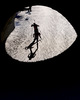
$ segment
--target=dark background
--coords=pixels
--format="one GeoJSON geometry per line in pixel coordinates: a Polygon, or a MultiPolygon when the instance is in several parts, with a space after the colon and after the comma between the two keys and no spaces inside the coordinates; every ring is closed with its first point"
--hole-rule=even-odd
{"type": "Polygon", "coordinates": [[[9,1],[10,0],[5,1],[4,0],[0,1],[0,32],[1,32],[4,26],[7,21],[14,13],[18,11],[23,10],[24,7],[30,5],[42,5],[51,7],[59,12],[65,16],[72,25],[77,33],[78,35],[77,39],[73,45],[67,50],[58,56],[51,59],[47,60],[43,62],[31,63],[25,63],[19,62],[13,59],[7,55],[4,49],[4,43],[0,43],[0,86],[0,100],[13,100],[13,99],[17,100],[21,99],[26,100],[38,99],[40,100],[47,99],[52,100],[56,99],[55,100],[61,99],[59,100],[80,100],[80,72],[79,68],[80,64],[79,62],[80,56],[80,48],[79,44],[80,40],[79,41],[80,25],[80,21],[79,6],[79,2],[76,0],[63,0],[65,1],[54,0],[18,0],[13,1],[15,0],[9,1]]]}

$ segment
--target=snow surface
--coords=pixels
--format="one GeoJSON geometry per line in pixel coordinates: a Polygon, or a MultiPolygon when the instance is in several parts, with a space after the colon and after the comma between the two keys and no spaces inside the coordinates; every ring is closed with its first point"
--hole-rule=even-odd
{"type": "MultiPolygon", "coordinates": [[[[31,14],[25,12],[28,12],[26,11],[22,11],[18,12],[18,15],[21,16],[23,16],[19,19],[15,18],[14,22],[15,26],[15,28],[11,33],[7,39],[5,45],[6,50],[9,55],[14,59],[19,60],[17,61],[28,62],[34,62],[43,60],[51,58],[58,55],[70,47],[76,39],[77,35],[73,27],[72,26],[64,16],[55,10],[54,10],[51,8],[45,6],[41,6],[37,5],[36,6],[32,6],[32,10],[31,14]],[[28,59],[28,55],[30,52],[30,50],[25,50],[25,47],[29,45],[33,40],[34,38],[33,39],[34,30],[32,26],[31,28],[31,24],[35,23],[34,22],[39,25],[38,29],[41,34],[42,39],[43,40],[39,41],[39,47],[36,53],[36,56],[30,60],[28,59]],[[27,18],[29,20],[24,20],[27,18]]],[[[34,46],[34,50],[36,47],[36,43],[34,46]]]]}

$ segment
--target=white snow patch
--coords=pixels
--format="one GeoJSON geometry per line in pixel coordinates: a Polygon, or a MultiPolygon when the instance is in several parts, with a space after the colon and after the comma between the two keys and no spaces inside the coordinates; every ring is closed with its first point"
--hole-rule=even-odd
{"type": "MultiPolygon", "coordinates": [[[[34,62],[43,60],[51,58],[55,56],[56,56],[64,51],[72,45],[72,44],[76,39],[77,35],[73,27],[72,26],[65,17],[58,12],[48,7],[42,6],[32,6],[32,11],[30,15],[25,13],[27,12],[26,11],[22,11],[17,14],[22,16],[22,18],[23,19],[19,20],[15,18],[14,23],[18,22],[19,24],[19,26],[15,26],[15,27],[14,31],[10,34],[6,41],[5,46],[7,53],[13,58],[19,60],[17,61],[28,62],[34,62]],[[28,57],[27,57],[30,52],[29,50],[25,50],[25,47],[29,45],[33,40],[34,38],[33,39],[34,30],[31,26],[34,22],[35,19],[35,23],[39,25],[39,31],[41,34],[42,39],[39,43],[39,47],[37,53],[36,51],[36,55],[33,59],[29,60],[28,57]],[[25,18],[28,18],[27,22],[26,20],[25,22],[25,18]]],[[[36,47],[37,46],[34,46],[34,50],[36,47]]]]}

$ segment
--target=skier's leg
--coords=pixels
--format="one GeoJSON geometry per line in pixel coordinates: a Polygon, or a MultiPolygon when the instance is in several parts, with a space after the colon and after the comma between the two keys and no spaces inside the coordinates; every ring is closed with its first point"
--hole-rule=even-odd
{"type": "Polygon", "coordinates": [[[32,48],[30,48],[30,52],[32,55],[32,48]]]}
{"type": "Polygon", "coordinates": [[[37,51],[38,49],[38,38],[36,39],[37,41],[37,51]]]}

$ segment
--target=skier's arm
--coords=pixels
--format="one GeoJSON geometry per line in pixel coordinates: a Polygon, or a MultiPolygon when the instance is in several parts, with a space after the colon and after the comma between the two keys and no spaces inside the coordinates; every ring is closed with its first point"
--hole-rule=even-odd
{"type": "Polygon", "coordinates": [[[39,27],[39,25],[36,26],[39,27]]]}
{"type": "Polygon", "coordinates": [[[34,26],[32,23],[31,27],[34,26]]]}

